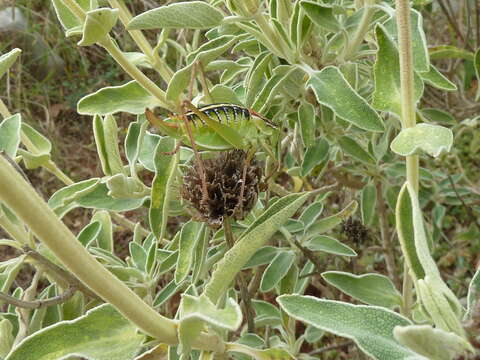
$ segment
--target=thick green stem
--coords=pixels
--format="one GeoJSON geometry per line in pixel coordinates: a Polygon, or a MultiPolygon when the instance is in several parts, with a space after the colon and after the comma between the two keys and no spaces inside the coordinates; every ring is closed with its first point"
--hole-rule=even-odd
{"type": "MultiPolygon", "coordinates": [[[[410,7],[408,0],[396,0],[396,16],[398,33],[400,70],[401,94],[402,126],[405,128],[414,127],[416,124],[415,110],[416,106],[414,98],[414,75],[411,32],[410,7]]],[[[413,303],[413,294],[412,290],[413,282],[409,274],[407,265],[405,264],[404,269],[403,292],[403,314],[410,317],[411,308],[413,303]]],[[[407,180],[418,195],[419,181],[419,164],[417,155],[406,156],[406,164],[407,180]]]]}
{"type": "Polygon", "coordinates": [[[65,226],[37,193],[9,163],[4,158],[0,158],[0,198],[64,264],[81,281],[101,297],[117,308],[124,316],[130,320],[146,333],[155,337],[164,342],[173,344],[177,342],[176,329],[176,322],[162,316],[144,302],[130,289],[99,263],[95,259],[76,239],[69,229],[65,226]]]}
{"type": "MultiPolygon", "coordinates": [[[[36,237],[43,242],[71,273],[75,275],[79,280],[103,299],[111,304],[121,313],[144,332],[167,344],[177,344],[177,322],[159,314],[121,281],[99,263],[80,243],[72,233],[58,218],[46,203],[6,159],[0,156],[0,201],[4,202],[31,230],[36,237]]],[[[220,338],[214,334],[201,333],[192,346],[197,349],[222,352],[225,346],[220,338]]]]}

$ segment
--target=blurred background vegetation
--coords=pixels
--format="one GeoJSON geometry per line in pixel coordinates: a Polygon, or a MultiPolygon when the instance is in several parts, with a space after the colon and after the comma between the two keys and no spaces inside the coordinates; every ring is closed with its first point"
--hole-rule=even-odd
{"type": "MultiPolygon", "coordinates": [[[[459,88],[458,92],[445,92],[426,86],[423,107],[440,109],[444,112],[432,111],[430,115],[443,125],[453,128],[455,136],[454,151],[421,165],[433,172],[437,171],[446,175],[444,182],[422,189],[435,199],[427,204],[426,213],[435,219],[431,232],[436,244],[434,255],[448,283],[460,297],[466,296],[467,286],[480,259],[480,114],[479,90],[472,55],[480,45],[480,0],[416,0],[415,7],[424,14],[427,41],[433,50],[445,44],[457,47],[453,55],[432,57],[433,64],[459,88]]],[[[75,181],[101,176],[100,164],[97,159],[90,117],[76,114],[76,103],[81,97],[102,87],[127,82],[127,76],[103,50],[95,46],[78,47],[73,39],[66,39],[49,0],[0,0],[0,54],[17,46],[24,50],[20,59],[0,83],[0,96],[12,113],[21,111],[24,120],[48,137],[54,145],[53,160],[75,181]]],[[[369,229],[368,236],[360,238],[352,235],[351,226],[344,224],[342,236],[346,243],[357,242],[354,247],[360,250],[359,258],[351,263],[330,264],[336,269],[355,267],[354,273],[362,273],[373,269],[378,272],[385,272],[383,262],[378,257],[378,229],[369,229]]],[[[47,198],[63,185],[44,170],[26,171],[34,186],[47,198]]],[[[77,231],[88,223],[90,215],[88,209],[69,212],[65,220],[72,231],[77,231]]],[[[126,1],[132,12],[137,14],[170,1],[137,0],[126,1]]],[[[135,51],[135,45],[129,37],[113,30],[114,35],[125,51],[135,51]]],[[[121,256],[132,234],[116,234],[117,255],[121,256]]],[[[133,119],[125,113],[118,117],[119,124],[126,131],[126,124],[133,119]]],[[[29,275],[28,271],[17,280],[19,287],[29,283],[29,275]]],[[[0,247],[0,261],[13,255],[0,247]]],[[[146,35],[155,43],[155,34],[147,31],[146,35]]],[[[170,61],[173,68],[177,67],[173,55],[170,61]]],[[[331,197],[329,201],[338,201],[338,197],[331,197]]],[[[166,84],[158,84],[164,89],[166,84]]]]}

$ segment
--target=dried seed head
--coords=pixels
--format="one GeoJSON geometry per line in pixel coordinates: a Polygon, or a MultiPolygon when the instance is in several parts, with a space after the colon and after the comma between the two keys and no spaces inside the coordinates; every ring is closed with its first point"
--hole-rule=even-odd
{"type": "Polygon", "coordinates": [[[350,217],[346,220],[342,222],[341,228],[341,232],[345,234],[352,242],[359,244],[366,241],[369,235],[369,229],[364,226],[360,220],[350,217]]]}
{"type": "Polygon", "coordinates": [[[250,164],[246,164],[246,153],[241,150],[231,150],[233,151],[223,152],[216,157],[211,159],[204,160],[205,172],[208,192],[207,201],[202,202],[202,184],[198,164],[188,169],[184,177],[184,182],[181,193],[183,198],[186,200],[195,208],[200,220],[207,222],[212,225],[220,225],[225,216],[232,217],[238,220],[243,219],[253,207],[257,201],[262,173],[261,168],[257,166],[255,160],[250,161],[250,164]],[[243,197],[240,200],[243,170],[246,165],[246,178],[243,197]],[[241,200],[242,206],[239,205],[241,200]]]}

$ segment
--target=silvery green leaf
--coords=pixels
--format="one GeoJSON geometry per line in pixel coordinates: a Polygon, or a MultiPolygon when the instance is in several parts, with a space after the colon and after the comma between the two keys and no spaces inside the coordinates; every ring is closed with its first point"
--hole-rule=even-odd
{"type": "Polygon", "coordinates": [[[313,23],[320,27],[332,32],[337,32],[342,28],[338,21],[334,15],[333,8],[330,6],[322,4],[312,1],[302,0],[300,3],[302,8],[313,23]]]}
{"type": "Polygon", "coordinates": [[[307,236],[318,235],[324,233],[332,229],[343,221],[349,217],[354,214],[358,207],[358,203],[356,201],[352,201],[343,209],[337,213],[328,217],[320,219],[311,225],[307,232],[307,236]]]}
{"type": "Polygon", "coordinates": [[[468,352],[474,352],[472,346],[463,338],[453,333],[427,325],[409,325],[407,326],[396,326],[393,332],[394,336],[400,343],[421,355],[431,360],[447,360],[456,359],[462,355],[466,356],[468,352]]]}
{"type": "Polygon", "coordinates": [[[323,273],[322,272],[322,277],[329,283],[348,295],[367,304],[380,306],[388,308],[394,308],[400,306],[402,303],[402,297],[389,278],[383,275],[374,273],[359,275],[351,274],[346,272],[334,271],[328,271],[323,273]]]}
{"type": "Polygon", "coordinates": [[[17,48],[15,48],[10,51],[0,56],[0,78],[3,78],[2,77],[13,64],[21,53],[21,49],[17,48]]]}
{"type": "Polygon", "coordinates": [[[418,73],[424,81],[429,84],[442,90],[449,91],[457,91],[457,86],[447,78],[431,64],[428,72],[424,72],[418,73]]]}
{"type": "Polygon", "coordinates": [[[278,229],[281,226],[301,207],[308,197],[310,193],[294,193],[281,198],[272,203],[244,232],[240,237],[234,247],[225,253],[222,259],[217,263],[210,282],[206,286],[204,292],[209,297],[212,302],[216,303],[221,295],[226,290],[237,274],[259,248],[265,244],[278,229]]]}
{"type": "Polygon", "coordinates": [[[304,244],[309,250],[314,251],[318,251],[344,256],[357,256],[356,252],[348,246],[342,243],[336,239],[329,236],[321,235],[316,236],[309,240],[304,244]]]}
{"type": "Polygon", "coordinates": [[[0,123],[0,150],[6,153],[9,157],[13,159],[16,155],[20,143],[21,125],[21,115],[19,113],[6,118],[0,123]]]}
{"type": "Polygon", "coordinates": [[[117,21],[118,17],[118,9],[101,8],[86,12],[86,19],[84,24],[83,29],[82,39],[78,43],[79,46],[87,46],[92,45],[101,40],[105,38],[105,37],[115,25],[117,21]]]}
{"type": "Polygon", "coordinates": [[[119,112],[126,112],[134,114],[143,114],[146,108],[153,108],[159,105],[158,100],[142,87],[134,80],[119,86],[112,86],[103,88],[80,99],[77,105],[77,110],[79,114],[86,115],[102,115],[113,114],[119,112]]]}
{"type": "Polygon", "coordinates": [[[183,282],[188,275],[191,269],[193,263],[195,250],[197,243],[202,233],[200,223],[193,221],[189,221],[182,226],[180,234],[179,250],[179,254],[177,259],[177,263],[175,271],[175,281],[177,285],[183,282]]]}
{"type": "Polygon", "coordinates": [[[128,30],[157,29],[162,28],[208,29],[220,25],[223,19],[222,13],[214,7],[203,1],[190,1],[188,2],[177,2],[166,6],[162,6],[145,12],[133,18],[129,23],[127,27],[128,30]]]}
{"type": "Polygon", "coordinates": [[[421,114],[433,123],[437,124],[438,123],[445,125],[453,125],[457,124],[457,122],[453,116],[449,113],[443,110],[438,109],[434,108],[423,108],[425,109],[421,109],[421,114]]]}
{"type": "Polygon", "coordinates": [[[367,164],[374,165],[376,162],[375,158],[361,146],[355,140],[347,136],[343,136],[337,139],[338,143],[343,151],[352,157],[358,160],[367,164]]]}
{"type": "Polygon", "coordinates": [[[155,165],[155,177],[152,184],[150,209],[149,210],[149,216],[150,226],[157,239],[161,239],[165,230],[167,222],[171,191],[172,191],[171,187],[178,161],[178,155],[166,155],[165,152],[172,151],[175,147],[175,142],[171,137],[166,137],[161,139],[156,148],[154,161],[155,165]]]}
{"type": "Polygon", "coordinates": [[[283,251],[279,252],[265,270],[263,274],[260,286],[260,290],[263,292],[267,292],[274,288],[277,283],[286,275],[293,263],[295,259],[295,254],[291,251],[283,251]]]}
{"type": "Polygon", "coordinates": [[[369,183],[362,189],[361,194],[361,211],[362,221],[364,225],[369,226],[373,221],[375,217],[376,212],[376,208],[377,194],[375,185],[373,183],[369,183]]]}
{"type": "MultiPolygon", "coordinates": [[[[378,48],[376,61],[374,67],[375,89],[373,96],[372,106],[379,110],[391,112],[399,116],[401,115],[400,71],[399,54],[395,43],[384,27],[378,23],[375,29],[377,44],[378,48]]],[[[423,83],[419,76],[414,74],[414,100],[417,101],[421,98],[423,91],[423,83]]]]}
{"type": "MultiPolygon", "coordinates": [[[[66,31],[76,27],[81,27],[82,25],[80,21],[70,10],[64,3],[62,0],[52,0],[56,14],[61,24],[66,31]]],[[[90,0],[74,0],[84,11],[87,11],[95,9],[91,5],[90,0]]]]}
{"type": "Polygon", "coordinates": [[[138,351],[144,340],[144,336],[138,333],[136,328],[109,304],[104,304],[89,311],[84,315],[72,321],[62,321],[50,326],[23,339],[7,357],[8,360],[47,360],[70,357],[72,355],[80,356],[98,360],[110,360],[114,358],[120,360],[130,360],[138,351]],[[78,334],[83,334],[79,338],[78,334]]]}
{"type": "Polygon", "coordinates": [[[468,290],[467,301],[467,310],[464,316],[465,320],[470,320],[473,314],[475,307],[480,299],[480,268],[477,268],[476,272],[470,282],[468,290]]]}
{"type": "Polygon", "coordinates": [[[196,297],[183,293],[181,305],[181,321],[193,318],[201,320],[217,327],[234,331],[241,325],[242,319],[242,313],[238,304],[234,300],[230,298],[223,309],[218,308],[205,296],[196,297]]]}
{"type": "Polygon", "coordinates": [[[99,234],[97,237],[97,241],[98,247],[107,251],[113,253],[114,244],[113,237],[113,227],[110,215],[107,211],[102,210],[95,212],[92,218],[92,222],[97,221],[101,224],[101,229],[99,234]]]}
{"type": "Polygon", "coordinates": [[[169,83],[166,93],[167,99],[174,101],[176,101],[181,93],[187,88],[190,81],[192,69],[195,63],[199,62],[203,64],[207,64],[214,60],[224,53],[229,48],[235,43],[236,36],[226,35],[214,39],[202,45],[194,52],[189,54],[187,58],[187,66],[184,67],[176,72],[169,83]]]}
{"type": "Polygon", "coordinates": [[[316,122],[315,113],[315,109],[313,105],[306,102],[302,102],[298,110],[298,122],[300,127],[300,131],[302,138],[303,143],[307,148],[313,146],[315,139],[316,122]]]}
{"type": "Polygon", "coordinates": [[[15,338],[13,332],[13,326],[9,320],[7,319],[3,319],[1,320],[0,321],[0,358],[5,358],[10,351],[13,346],[15,338]]]}
{"type": "Polygon", "coordinates": [[[305,176],[309,175],[314,168],[327,158],[329,151],[329,143],[323,138],[319,138],[312,146],[307,148],[301,167],[301,175],[305,176]]]}
{"type": "Polygon", "coordinates": [[[415,127],[403,129],[394,139],[391,144],[392,151],[403,156],[407,156],[420,153],[423,151],[432,156],[437,157],[444,152],[449,152],[453,143],[453,134],[450,129],[437,125],[432,125],[424,123],[419,123],[415,127]]]}
{"type": "MultiPolygon", "coordinates": [[[[423,19],[421,14],[417,10],[411,9],[411,27],[412,45],[414,69],[418,72],[428,72],[430,68],[429,52],[428,49],[425,34],[423,28],[423,19]]],[[[398,33],[396,21],[394,14],[392,14],[393,16],[384,23],[385,28],[393,39],[398,43],[398,33]]]]}
{"type": "Polygon", "coordinates": [[[393,336],[393,329],[397,326],[404,326],[411,325],[410,321],[402,316],[387,309],[374,306],[357,305],[336,301],[316,298],[311,296],[289,295],[284,295],[277,298],[278,302],[283,310],[296,319],[308,324],[343,337],[354,340],[361,350],[374,359],[381,360],[427,360],[399,343],[393,336]]]}
{"type": "Polygon", "coordinates": [[[385,130],[383,122],[378,114],[370,106],[348,83],[338,68],[331,66],[327,66],[323,70],[312,73],[308,82],[308,87],[312,88],[319,103],[332,109],[336,115],[342,119],[347,121],[362,129],[377,132],[382,132],[385,130]]]}

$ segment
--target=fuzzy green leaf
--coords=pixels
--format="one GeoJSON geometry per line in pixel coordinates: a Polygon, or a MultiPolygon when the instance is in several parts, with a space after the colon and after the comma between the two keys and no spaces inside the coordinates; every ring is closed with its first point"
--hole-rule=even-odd
{"type": "Polygon", "coordinates": [[[434,157],[438,157],[442,152],[449,152],[453,143],[453,134],[450,129],[437,125],[432,125],[424,123],[421,123],[412,128],[406,128],[401,131],[391,143],[391,148],[393,152],[403,156],[407,156],[420,153],[423,151],[434,157]]]}
{"type": "Polygon", "coordinates": [[[207,298],[204,296],[196,297],[183,293],[181,306],[182,308],[181,321],[194,318],[202,320],[212,325],[233,331],[237,330],[242,321],[242,313],[238,304],[232,299],[228,300],[225,308],[219,309],[207,298]]]}
{"type": "Polygon", "coordinates": [[[5,360],[54,360],[74,355],[97,360],[131,360],[139,350],[144,340],[144,336],[137,333],[137,329],[110,305],[104,304],[89,311],[83,316],[72,321],[62,321],[50,326],[27,337],[15,347],[5,360]]]}
{"type": "Polygon", "coordinates": [[[394,336],[400,343],[421,355],[431,360],[447,360],[456,359],[462,355],[466,355],[467,351],[473,351],[471,345],[463,338],[453,333],[427,325],[409,325],[407,326],[398,326],[394,328],[394,336]]]}
{"type": "Polygon", "coordinates": [[[327,158],[329,151],[329,143],[323,138],[319,138],[312,146],[307,148],[301,167],[301,175],[305,176],[309,175],[312,170],[323,161],[327,158]]]}
{"type": "Polygon", "coordinates": [[[375,186],[372,182],[363,188],[361,194],[361,211],[362,221],[364,225],[369,226],[373,221],[375,217],[376,211],[376,207],[377,195],[375,186]]]}
{"type": "MultiPolygon", "coordinates": [[[[423,30],[423,21],[422,16],[417,10],[411,9],[411,32],[412,40],[413,62],[415,71],[420,72],[428,72],[430,68],[430,63],[429,56],[425,34],[423,30]]],[[[384,23],[386,29],[394,40],[398,43],[398,33],[395,15],[393,13],[391,18],[384,23]]]]}
{"type": "Polygon", "coordinates": [[[354,250],[338,241],[338,240],[328,236],[323,235],[319,235],[309,240],[305,245],[309,250],[314,251],[319,251],[333,254],[337,255],[348,256],[355,256],[358,254],[354,250]]]}
{"type": "Polygon", "coordinates": [[[358,205],[357,201],[351,201],[345,208],[339,212],[335,214],[325,218],[317,220],[307,231],[307,235],[316,235],[324,233],[332,229],[339,224],[344,220],[345,220],[353,214],[354,214],[357,209],[358,205]]]}
{"type": "Polygon", "coordinates": [[[216,303],[223,294],[238,273],[258,249],[268,241],[271,237],[303,204],[307,199],[310,193],[294,193],[279,199],[271,204],[250,226],[241,236],[233,248],[226,252],[222,259],[218,262],[211,279],[204,289],[206,294],[212,302],[216,303]]]}
{"type": "Polygon", "coordinates": [[[356,159],[367,164],[374,165],[376,162],[375,158],[362,147],[356,141],[350,137],[346,136],[343,136],[338,139],[338,143],[344,152],[356,159]]]}
{"type": "Polygon", "coordinates": [[[177,285],[183,282],[189,273],[192,266],[194,257],[195,249],[197,243],[202,233],[200,230],[200,223],[192,221],[189,221],[183,225],[180,233],[179,250],[179,254],[177,260],[177,265],[175,271],[175,281],[177,285]]]}
{"type": "Polygon", "coordinates": [[[153,108],[159,105],[158,100],[134,80],[122,85],[107,87],[101,89],[80,99],[77,105],[77,110],[79,114],[86,115],[102,115],[113,114],[119,112],[125,112],[135,114],[143,114],[146,108],[153,108]]]}
{"type": "Polygon", "coordinates": [[[317,2],[303,0],[299,3],[303,9],[312,22],[318,26],[332,32],[338,32],[341,28],[341,26],[337,20],[334,15],[333,8],[329,6],[317,3],[317,2]]]}
{"type": "Polygon", "coordinates": [[[345,272],[335,271],[328,271],[323,273],[322,272],[322,277],[329,283],[339,289],[343,292],[356,299],[367,304],[380,306],[388,308],[394,308],[399,306],[402,302],[401,296],[389,278],[383,275],[371,273],[371,274],[356,275],[345,272]]]}
{"type": "Polygon", "coordinates": [[[283,251],[279,252],[265,270],[263,274],[260,286],[260,290],[263,292],[267,292],[274,288],[287,273],[292,265],[295,259],[295,254],[291,251],[283,251]]]}
{"type": "Polygon", "coordinates": [[[179,2],[164,6],[159,7],[145,12],[133,18],[128,25],[128,30],[154,29],[171,28],[200,29],[205,29],[214,27],[220,25],[223,19],[222,13],[207,3],[202,1],[191,1],[187,2],[179,2]]]}
{"type": "Polygon", "coordinates": [[[419,73],[422,79],[429,84],[439,89],[447,91],[457,91],[457,86],[447,78],[439,71],[432,65],[430,65],[430,71],[426,72],[419,73]]]}
{"type": "Polygon", "coordinates": [[[172,180],[173,180],[178,161],[178,155],[166,155],[165,152],[172,151],[175,147],[175,141],[171,138],[162,138],[157,146],[155,156],[155,177],[152,184],[151,199],[149,215],[150,226],[157,239],[161,239],[167,223],[172,180]]]}
{"type": "Polygon", "coordinates": [[[290,295],[284,295],[277,298],[277,303],[291,316],[305,323],[335,334],[339,336],[350,338],[368,355],[377,360],[426,360],[425,358],[417,355],[397,342],[393,335],[393,329],[397,326],[404,326],[411,325],[409,320],[387,309],[372,306],[356,305],[335,301],[315,298],[310,296],[290,295]]]}
{"type": "Polygon", "coordinates": [[[105,37],[115,25],[117,21],[118,17],[118,9],[101,8],[86,12],[86,18],[83,29],[83,34],[82,38],[78,43],[79,46],[87,46],[92,45],[101,40],[105,38],[105,37]]]}
{"type": "Polygon", "coordinates": [[[329,65],[322,70],[313,73],[307,83],[313,90],[319,103],[332,109],[336,115],[342,119],[347,121],[362,129],[377,132],[382,132],[385,130],[384,125],[380,117],[370,106],[349,84],[338,68],[329,65]]]}
{"type": "MultiPolygon", "coordinates": [[[[395,43],[382,25],[377,25],[375,31],[378,49],[376,61],[374,67],[375,90],[373,94],[372,106],[379,110],[391,112],[399,116],[401,115],[401,102],[400,79],[400,67],[398,50],[395,43]]],[[[423,83],[419,76],[415,74],[414,81],[414,100],[418,101],[422,95],[423,91],[423,83]]]]}
{"type": "Polygon", "coordinates": [[[4,151],[9,157],[13,159],[16,155],[20,142],[21,124],[22,120],[20,114],[16,114],[4,119],[0,124],[0,151],[4,151]]]}
{"type": "Polygon", "coordinates": [[[3,78],[2,77],[13,64],[21,53],[21,49],[17,48],[15,48],[10,51],[0,56],[0,78],[3,78]]]}

